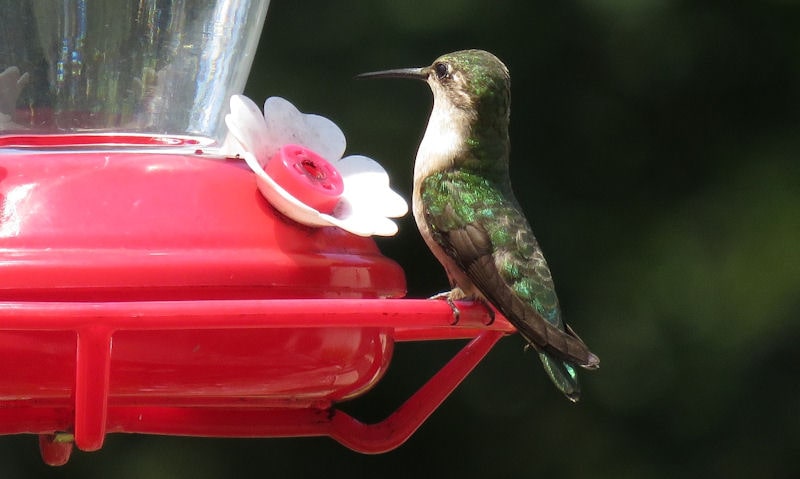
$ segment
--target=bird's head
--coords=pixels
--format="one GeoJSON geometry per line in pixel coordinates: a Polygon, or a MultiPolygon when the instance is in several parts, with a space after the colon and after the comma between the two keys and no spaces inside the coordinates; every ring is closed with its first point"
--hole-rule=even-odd
{"type": "Polygon", "coordinates": [[[508,116],[510,97],[510,76],[507,68],[494,54],[481,50],[463,50],[439,56],[431,65],[423,67],[395,69],[361,74],[358,78],[412,78],[426,81],[433,91],[436,108],[443,108],[449,110],[459,110],[468,114],[480,116],[489,115],[502,118],[508,116]]]}

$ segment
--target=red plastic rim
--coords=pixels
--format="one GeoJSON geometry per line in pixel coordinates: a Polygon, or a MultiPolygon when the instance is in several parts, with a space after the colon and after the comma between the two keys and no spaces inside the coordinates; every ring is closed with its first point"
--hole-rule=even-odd
{"type": "Polygon", "coordinates": [[[0,148],[47,148],[111,146],[120,147],[153,147],[168,146],[172,147],[201,146],[209,146],[215,142],[207,138],[143,134],[107,133],[97,133],[95,134],[47,134],[25,135],[12,135],[0,136],[0,148]]]}

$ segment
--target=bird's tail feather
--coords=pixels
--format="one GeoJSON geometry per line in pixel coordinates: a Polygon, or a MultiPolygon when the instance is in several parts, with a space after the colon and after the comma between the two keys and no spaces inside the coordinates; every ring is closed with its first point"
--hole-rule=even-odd
{"type": "Polygon", "coordinates": [[[580,397],[580,386],[575,368],[571,365],[562,361],[555,359],[546,353],[538,353],[545,370],[552,381],[559,390],[572,402],[577,402],[580,397]]]}

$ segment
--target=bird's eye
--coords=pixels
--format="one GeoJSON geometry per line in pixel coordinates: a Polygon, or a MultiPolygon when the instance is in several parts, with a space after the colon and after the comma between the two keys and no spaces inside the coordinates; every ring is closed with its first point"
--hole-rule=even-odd
{"type": "Polygon", "coordinates": [[[439,79],[443,79],[448,76],[449,70],[448,65],[444,63],[436,63],[434,66],[434,70],[436,75],[439,79]]]}

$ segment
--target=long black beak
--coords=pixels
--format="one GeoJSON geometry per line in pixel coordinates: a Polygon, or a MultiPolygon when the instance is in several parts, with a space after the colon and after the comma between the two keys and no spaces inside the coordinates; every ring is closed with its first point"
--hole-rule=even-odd
{"type": "Polygon", "coordinates": [[[357,78],[408,78],[422,80],[427,80],[429,71],[428,67],[424,67],[420,68],[406,68],[386,70],[373,72],[363,73],[355,76],[357,78]]]}

